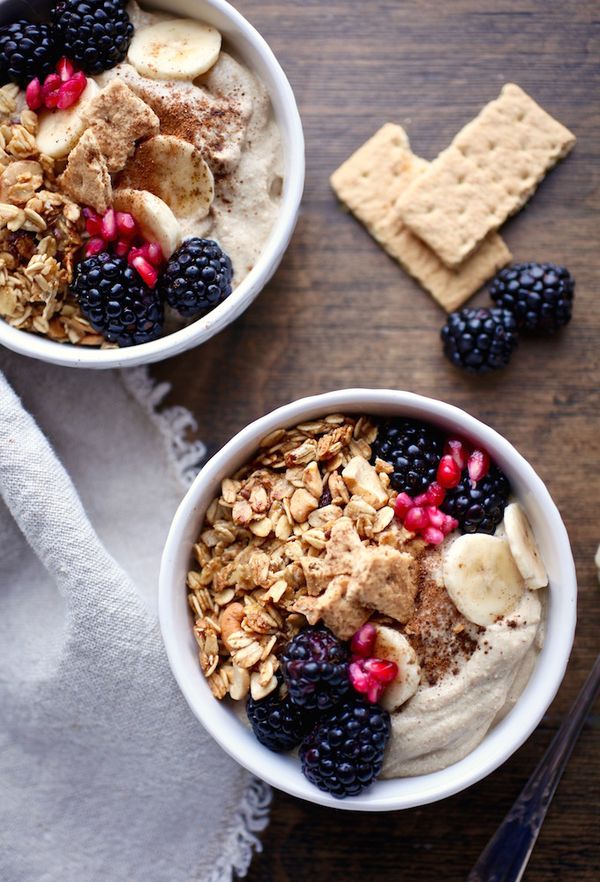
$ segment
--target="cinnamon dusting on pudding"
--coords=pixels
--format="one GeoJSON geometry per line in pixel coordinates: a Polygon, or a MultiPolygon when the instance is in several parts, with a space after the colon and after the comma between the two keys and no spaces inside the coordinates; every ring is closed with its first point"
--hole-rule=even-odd
{"type": "Polygon", "coordinates": [[[421,668],[423,679],[430,685],[434,685],[446,674],[457,674],[461,666],[473,653],[477,647],[477,635],[486,629],[469,622],[461,615],[452,602],[444,586],[439,584],[426,565],[427,553],[421,559],[419,586],[414,614],[405,626],[404,632],[417,654],[421,668]]]}

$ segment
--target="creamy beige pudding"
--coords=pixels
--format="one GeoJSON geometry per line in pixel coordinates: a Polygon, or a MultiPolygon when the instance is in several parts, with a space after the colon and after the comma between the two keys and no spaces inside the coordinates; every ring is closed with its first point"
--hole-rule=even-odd
{"type": "Polygon", "coordinates": [[[399,777],[425,774],[447,767],[470,753],[513,705],[527,684],[543,641],[543,605],[547,575],[527,518],[501,469],[477,446],[410,419],[383,420],[335,414],[271,433],[248,463],[222,482],[221,490],[210,506],[194,549],[195,567],[188,573],[187,586],[202,670],[215,697],[246,703],[248,719],[258,740],[273,751],[298,748],[303,771],[314,784],[338,797],[356,794],[376,777],[399,777]]]}

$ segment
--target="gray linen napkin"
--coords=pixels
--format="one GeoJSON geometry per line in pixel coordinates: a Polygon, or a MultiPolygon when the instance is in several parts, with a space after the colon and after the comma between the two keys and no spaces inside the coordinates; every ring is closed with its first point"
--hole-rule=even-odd
{"type": "Polygon", "coordinates": [[[258,842],[254,833],[267,826],[269,788],[252,779],[217,747],[190,713],[170,673],[156,621],[156,578],[162,545],[186,479],[204,452],[184,439],[192,418],[179,407],[159,414],[155,409],[167,389],[154,387],[142,369],[125,373],[76,371],[39,364],[11,354],[0,353],[0,366],[22,397],[25,407],[0,372],[0,527],[0,880],[13,882],[229,882],[234,870],[244,875],[258,842]],[[36,414],[41,430],[25,408],[36,414]]]}

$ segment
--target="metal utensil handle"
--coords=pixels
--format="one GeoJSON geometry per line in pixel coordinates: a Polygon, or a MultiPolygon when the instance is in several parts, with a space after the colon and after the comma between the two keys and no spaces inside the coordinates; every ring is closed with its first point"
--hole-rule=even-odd
{"type": "Polygon", "coordinates": [[[523,790],[479,858],[468,877],[467,882],[520,882],[539,833],[548,808],[586,718],[600,690],[600,656],[598,656],[590,673],[568,714],[523,790]]]}

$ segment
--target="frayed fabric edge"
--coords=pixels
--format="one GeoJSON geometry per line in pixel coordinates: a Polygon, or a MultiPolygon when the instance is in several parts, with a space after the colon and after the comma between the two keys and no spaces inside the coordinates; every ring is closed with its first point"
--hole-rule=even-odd
{"type": "MultiPolygon", "coordinates": [[[[171,389],[169,382],[156,383],[150,376],[146,365],[121,371],[122,380],[126,389],[147,414],[163,438],[168,458],[182,486],[186,488],[191,484],[199,470],[206,455],[206,447],[200,440],[191,441],[188,436],[197,430],[197,424],[192,414],[181,405],[158,409],[171,389]]],[[[256,778],[251,778],[243,796],[222,854],[208,877],[191,879],[190,882],[234,882],[234,872],[239,879],[245,877],[251,864],[254,854],[262,852],[262,843],[256,834],[265,830],[269,824],[272,792],[268,784],[256,778]]]]}
{"type": "Polygon", "coordinates": [[[157,383],[151,378],[147,367],[143,366],[120,371],[124,386],[147,414],[157,428],[165,443],[167,455],[179,481],[185,488],[189,487],[199,470],[206,455],[206,447],[201,440],[190,440],[189,435],[197,430],[197,424],[192,414],[183,406],[174,406],[158,409],[172,387],[167,382],[157,383]]]}

